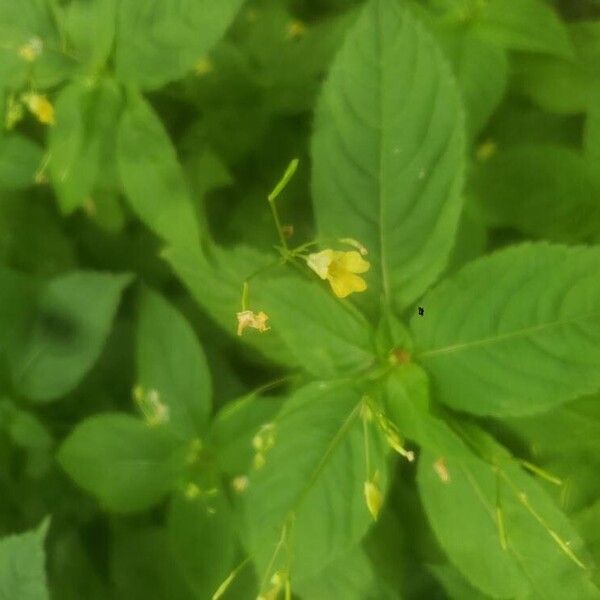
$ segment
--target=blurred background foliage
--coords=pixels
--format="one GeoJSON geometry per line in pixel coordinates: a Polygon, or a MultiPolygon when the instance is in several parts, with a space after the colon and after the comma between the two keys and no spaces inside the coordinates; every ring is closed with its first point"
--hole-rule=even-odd
{"type": "MultiPolygon", "coordinates": [[[[214,410],[284,373],[278,347],[260,353],[234,338],[235,322],[220,306],[219,285],[240,283],[248,272],[246,256],[228,256],[205,274],[206,289],[191,296],[162,255],[163,243],[202,234],[202,244],[270,250],[276,240],[264,197],[292,157],[300,157],[300,169],[288,188],[282,211],[300,241],[314,234],[309,175],[309,145],[315,102],[328,67],[362,4],[359,0],[259,0],[212,2],[143,2],[107,0],[3,0],[0,7],[0,259],[0,535],[36,528],[46,515],[53,515],[47,541],[47,573],[53,599],[207,598],[189,577],[210,550],[204,530],[198,539],[186,529],[201,517],[192,514],[169,526],[165,504],[133,514],[116,514],[75,485],[56,461],[56,451],[67,434],[87,416],[108,411],[135,412],[131,391],[141,376],[135,360],[136,326],[144,288],[159,290],[183,313],[202,342],[211,374],[214,410]],[[44,95],[54,108],[54,124],[44,123],[39,108],[28,106],[27,94],[44,95]],[[167,200],[178,214],[169,223],[156,217],[167,200]],[[34,40],[31,51],[40,53],[31,60],[21,53],[34,40]],[[188,196],[194,212],[179,211],[188,196]],[[184,176],[172,166],[179,160],[184,176]]],[[[496,14],[481,16],[477,0],[406,1],[438,41],[460,85],[469,133],[466,203],[448,273],[477,256],[517,241],[539,238],[572,244],[600,242],[600,3],[596,0],[525,1],[531,12],[510,12],[522,0],[509,0],[496,14]]],[[[562,503],[600,561],[600,504],[598,500],[600,414],[597,398],[574,403],[544,416],[491,425],[505,442],[571,483],[562,503]]],[[[431,534],[406,465],[400,465],[384,517],[370,533],[364,546],[393,598],[482,598],[446,563],[431,534]]],[[[234,586],[232,597],[251,597],[252,576],[244,572],[234,586]]],[[[264,410],[266,419],[279,401],[273,396],[264,410]]],[[[237,549],[227,551],[225,578],[237,549]]],[[[36,546],[43,529],[22,543],[36,546]]],[[[157,307],[158,320],[170,314],[157,307]]]]}

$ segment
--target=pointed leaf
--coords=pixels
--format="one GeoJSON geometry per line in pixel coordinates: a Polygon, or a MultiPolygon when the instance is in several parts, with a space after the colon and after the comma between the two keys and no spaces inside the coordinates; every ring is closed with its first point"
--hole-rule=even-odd
{"type": "Polygon", "coordinates": [[[56,101],[56,124],[50,130],[49,152],[51,152],[50,171],[62,213],[68,214],[85,203],[89,197],[98,179],[104,176],[100,171],[102,155],[114,144],[115,131],[122,102],[120,90],[113,81],[102,80],[95,87],[80,83],[74,83],[62,89],[56,101]]]}
{"type": "Polygon", "coordinates": [[[443,268],[450,252],[460,213],[463,163],[463,119],[458,90],[448,66],[431,38],[397,1],[371,0],[350,32],[332,67],[317,107],[315,129],[312,146],[314,207],[320,232],[324,237],[354,237],[370,250],[372,265],[371,299],[378,302],[382,292],[387,303],[402,309],[414,301],[433,281],[443,268]]]}
{"type": "Polygon", "coordinates": [[[600,383],[600,248],[570,247],[541,243],[526,244],[501,251],[470,264],[427,294],[421,303],[425,308],[425,317],[414,316],[411,322],[416,348],[416,360],[425,366],[432,377],[437,398],[454,408],[477,414],[502,416],[531,414],[544,411],[583,394],[598,391],[600,383]]]}
{"type": "Polygon", "coordinates": [[[181,167],[174,148],[160,120],[151,107],[143,97],[132,93],[120,121],[117,144],[118,164],[126,195],[131,207],[138,217],[155,233],[171,244],[198,247],[200,238],[198,220],[181,167]]]}
{"type": "Polygon", "coordinates": [[[561,600],[567,596],[592,600],[600,597],[600,591],[590,583],[589,572],[579,561],[588,560],[582,541],[566,517],[535,481],[521,470],[504,449],[482,433],[478,434],[491,453],[489,462],[477,456],[467,448],[457,435],[448,429],[437,431],[436,447],[423,450],[419,461],[418,484],[425,510],[438,539],[451,561],[473,585],[493,597],[525,597],[561,600]],[[434,466],[442,458],[449,477],[444,481],[434,466]],[[501,508],[506,550],[502,546],[497,507],[501,508]],[[495,473],[497,464],[501,474],[495,473]]]}
{"type": "MultiPolygon", "coordinates": [[[[293,579],[299,581],[318,574],[357,543],[366,532],[372,519],[365,504],[363,489],[366,473],[364,441],[359,412],[361,396],[354,390],[341,383],[315,383],[304,387],[288,399],[279,415],[273,420],[275,444],[266,454],[266,465],[251,474],[248,488],[243,497],[243,512],[248,550],[254,556],[260,578],[265,575],[286,522],[292,517],[288,548],[294,556],[293,579]]],[[[370,432],[371,469],[379,471],[381,489],[385,491],[386,479],[385,452],[375,431],[370,432]]],[[[275,557],[272,569],[284,567],[287,551],[285,543],[275,557]]]]}
{"type": "Polygon", "coordinates": [[[169,409],[168,422],[170,427],[190,438],[203,433],[206,428],[211,408],[211,379],[203,350],[192,328],[183,316],[160,295],[148,289],[143,294],[139,311],[137,334],[137,359],[138,383],[145,391],[154,390],[158,393],[161,402],[169,409]]]}

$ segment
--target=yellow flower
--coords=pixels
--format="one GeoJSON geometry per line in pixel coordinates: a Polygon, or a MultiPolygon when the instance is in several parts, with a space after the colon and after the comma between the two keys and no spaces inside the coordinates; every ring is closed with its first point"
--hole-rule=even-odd
{"type": "Polygon", "coordinates": [[[18,49],[18,53],[21,58],[28,62],[33,62],[42,53],[43,49],[43,43],[41,39],[37,37],[33,37],[25,44],[18,49]]]}
{"type": "Polygon", "coordinates": [[[30,111],[37,119],[40,123],[52,125],[55,123],[54,110],[53,106],[44,95],[33,93],[29,93],[22,96],[22,100],[30,111]]]}
{"type": "Polygon", "coordinates": [[[377,520],[383,503],[383,496],[374,478],[373,480],[364,482],[364,494],[367,507],[371,515],[375,521],[377,520]]]}
{"type": "Polygon", "coordinates": [[[237,313],[238,326],[236,335],[241,336],[244,330],[249,327],[256,329],[261,332],[266,332],[271,328],[265,323],[269,318],[267,314],[261,311],[257,314],[250,310],[246,310],[237,313]]]}
{"type": "Polygon", "coordinates": [[[370,264],[364,260],[358,251],[336,251],[329,248],[318,253],[310,254],[307,259],[307,264],[321,279],[329,281],[333,291],[337,297],[343,298],[354,292],[361,292],[367,289],[367,285],[364,279],[356,274],[363,273],[369,270],[370,264]]]}

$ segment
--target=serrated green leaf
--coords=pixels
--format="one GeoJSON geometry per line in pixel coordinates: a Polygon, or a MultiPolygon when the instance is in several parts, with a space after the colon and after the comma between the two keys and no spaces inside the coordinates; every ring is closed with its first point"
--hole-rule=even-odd
{"type": "Polygon", "coordinates": [[[45,559],[44,542],[50,522],[46,519],[37,529],[20,534],[6,537],[0,539],[0,599],[5,600],[47,600],[49,596],[45,568],[45,559]]]}
{"type": "Polygon", "coordinates": [[[200,499],[190,500],[180,495],[175,496],[170,503],[168,518],[168,530],[169,544],[175,560],[181,572],[198,598],[210,598],[221,583],[232,570],[236,546],[234,527],[234,519],[227,501],[221,492],[218,496],[209,500],[210,507],[200,499]]]}
{"type": "MultiPolygon", "coordinates": [[[[245,539],[249,553],[253,556],[260,578],[273,575],[267,571],[285,568],[288,550],[293,556],[293,580],[299,582],[306,578],[316,576],[357,543],[366,532],[371,520],[363,495],[363,484],[367,478],[363,432],[359,416],[361,395],[343,383],[314,383],[304,387],[288,399],[279,415],[273,420],[275,444],[265,455],[266,465],[251,474],[248,488],[242,497],[245,539]],[[288,531],[282,539],[284,527],[288,531]]],[[[369,438],[371,469],[379,472],[379,486],[385,492],[386,482],[385,450],[375,429],[370,428],[369,438]]]]}
{"type": "Polygon", "coordinates": [[[425,308],[425,319],[415,315],[411,321],[416,350],[416,360],[423,364],[432,377],[436,398],[454,408],[481,415],[514,416],[542,412],[583,394],[597,391],[600,386],[600,311],[597,306],[600,299],[600,249],[593,247],[568,247],[541,243],[516,246],[471,263],[427,294],[421,303],[425,308]]]}
{"type": "Polygon", "coordinates": [[[54,400],[72,390],[81,380],[97,360],[106,340],[124,288],[131,280],[130,275],[118,275],[79,271],[75,271],[51,280],[39,293],[35,315],[25,327],[29,328],[15,348],[8,348],[8,355],[16,388],[29,399],[39,402],[54,400]]]}
{"type": "Polygon", "coordinates": [[[160,400],[168,409],[168,423],[173,429],[189,438],[203,434],[206,428],[212,405],[211,377],[203,350],[192,328],[183,316],[160,295],[146,288],[143,293],[139,309],[137,332],[137,363],[138,383],[146,393],[152,389],[158,393],[160,400]]]}
{"type": "Polygon", "coordinates": [[[496,152],[491,158],[473,168],[469,185],[469,193],[478,200],[489,221],[496,226],[513,227],[529,235],[558,242],[573,243],[589,241],[600,229],[600,184],[594,180],[592,168],[579,153],[566,147],[546,144],[525,144],[496,152]]]}
{"type": "Polygon", "coordinates": [[[0,189],[11,190],[19,190],[28,188],[34,185],[36,173],[41,165],[43,157],[43,151],[41,147],[30,139],[18,134],[13,134],[5,136],[0,136],[0,189]]]}
{"type": "Polygon", "coordinates": [[[151,230],[170,244],[197,247],[200,243],[200,235],[197,215],[189,194],[189,190],[174,148],[160,120],[144,97],[131,93],[119,124],[117,147],[119,168],[127,199],[134,212],[151,230]]]}
{"type": "Polygon", "coordinates": [[[479,35],[499,45],[510,49],[541,53],[568,58],[573,55],[573,50],[566,27],[552,8],[542,0],[489,0],[481,4],[474,26],[479,35]]]}
{"type": "Polygon", "coordinates": [[[118,78],[129,84],[135,84],[146,89],[159,87],[170,81],[181,78],[207,53],[223,34],[239,10],[243,0],[222,0],[216,3],[211,0],[152,0],[141,3],[136,0],[125,0],[120,3],[118,21],[116,53],[116,70],[118,78]]]}
{"type": "Polygon", "coordinates": [[[494,460],[500,471],[471,452],[458,437],[448,429],[439,429],[435,449],[424,449],[419,460],[418,485],[425,510],[438,539],[451,561],[474,586],[493,597],[522,597],[560,599],[567,597],[598,598],[600,593],[590,582],[589,573],[579,562],[586,557],[581,540],[569,522],[535,481],[522,472],[503,449],[487,437],[482,438],[495,454],[494,460]],[[447,475],[443,480],[436,466],[442,459],[447,475]],[[498,506],[502,512],[502,529],[498,523],[498,506]],[[503,535],[506,541],[504,550],[501,540],[503,535]]]}
{"type": "Polygon", "coordinates": [[[140,420],[125,414],[106,413],[89,417],[79,423],[63,443],[58,454],[58,459],[62,467],[74,481],[86,491],[96,496],[106,509],[121,512],[141,511],[155,504],[176,487],[184,469],[186,449],[180,440],[165,428],[159,426],[152,428],[146,425],[140,420]]]}
{"type": "Polygon", "coordinates": [[[108,80],[101,80],[97,85],[91,86],[84,83],[74,83],[62,89],[56,101],[56,124],[50,129],[49,150],[51,155],[50,171],[62,213],[68,214],[85,203],[99,178],[103,179],[105,174],[101,172],[102,158],[108,148],[114,147],[115,131],[122,103],[120,90],[115,83],[108,80]]]}
{"type": "Polygon", "coordinates": [[[369,280],[371,300],[378,301],[382,292],[386,303],[403,309],[418,297],[442,270],[451,248],[460,213],[463,160],[463,120],[458,90],[448,67],[431,38],[395,0],[371,0],[351,29],[341,50],[334,62],[317,107],[315,129],[312,145],[314,206],[320,233],[325,237],[354,237],[369,249],[373,267],[369,280]]]}

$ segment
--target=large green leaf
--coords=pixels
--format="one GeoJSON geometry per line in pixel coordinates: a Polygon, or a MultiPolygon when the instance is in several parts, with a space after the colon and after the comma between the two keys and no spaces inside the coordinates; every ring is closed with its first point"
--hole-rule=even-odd
{"type": "Polygon", "coordinates": [[[59,450],[58,458],[62,467],[79,486],[96,496],[105,508],[120,512],[141,511],[153,505],[178,484],[184,470],[186,450],[181,441],[165,427],[149,427],[140,420],[125,414],[106,413],[87,418],[76,426],[59,450]]]}
{"type": "Polygon", "coordinates": [[[115,83],[108,80],[101,80],[95,87],[82,83],[74,83],[62,89],[56,101],[56,123],[50,132],[49,151],[51,155],[50,170],[62,213],[68,214],[83,204],[89,197],[98,178],[104,178],[104,173],[100,173],[101,159],[107,148],[114,144],[115,131],[121,106],[121,94],[115,83]]]}
{"type": "Polygon", "coordinates": [[[119,125],[117,149],[119,168],[128,201],[136,215],[155,233],[171,244],[195,247],[199,245],[200,235],[197,215],[194,208],[185,179],[174,148],[160,120],[151,107],[142,96],[131,93],[119,125]]]}
{"type": "Polygon", "coordinates": [[[463,118],[458,91],[450,70],[431,38],[395,0],[371,0],[348,35],[334,63],[318,104],[312,148],[314,206],[320,233],[325,237],[353,237],[365,244],[370,252],[374,269],[369,281],[372,297],[378,301],[381,293],[388,304],[404,309],[429,286],[444,267],[451,249],[460,213],[463,164],[463,118]]]}
{"type": "Polygon", "coordinates": [[[46,519],[37,529],[20,534],[10,536],[0,539],[0,598],[8,600],[47,600],[49,596],[45,570],[45,558],[44,543],[50,522],[46,519]]]}
{"type": "Polygon", "coordinates": [[[569,38],[567,29],[553,9],[544,0],[489,0],[481,4],[481,8],[476,18],[475,27],[478,33],[486,39],[510,49],[549,54],[557,56],[568,57],[572,56],[573,50],[569,38]]]}
{"type": "MultiPolygon", "coordinates": [[[[269,563],[273,570],[285,567],[288,549],[293,556],[292,580],[299,582],[305,578],[314,577],[356,545],[365,533],[371,520],[363,496],[363,484],[366,479],[364,439],[359,414],[361,398],[358,392],[341,383],[314,383],[303,388],[288,399],[279,415],[273,420],[275,444],[266,454],[266,465],[251,473],[249,484],[243,498],[243,513],[248,551],[254,558],[260,577],[267,574],[269,563]],[[275,554],[276,546],[287,523],[286,540],[275,554]]],[[[384,453],[378,434],[370,427],[369,440],[372,470],[379,470],[381,488],[385,490],[386,472],[384,453]]]]}
{"type": "Polygon", "coordinates": [[[426,295],[421,304],[425,309],[425,317],[415,316],[410,322],[415,339],[416,357],[430,372],[437,398],[454,408],[482,415],[524,415],[544,411],[583,394],[597,391],[600,386],[600,280],[600,248],[570,247],[540,243],[517,246],[471,263],[426,295]]]}
{"type": "Polygon", "coordinates": [[[119,78],[129,84],[133,83],[145,88],[155,88],[185,75],[221,37],[241,6],[243,0],[222,0],[218,3],[211,0],[147,0],[143,3],[136,0],[123,0],[120,4],[117,34],[116,57],[116,71],[119,78]]]}
{"type": "Polygon", "coordinates": [[[35,182],[35,176],[42,163],[43,155],[42,148],[30,139],[18,134],[13,134],[0,137],[0,189],[17,190],[31,187],[35,182]]]}
{"type": "Polygon", "coordinates": [[[536,482],[524,473],[503,448],[477,430],[473,439],[470,432],[465,440],[471,445],[481,443],[483,459],[472,452],[459,437],[447,428],[438,428],[431,444],[423,450],[419,461],[418,484],[425,510],[438,539],[451,561],[473,585],[494,598],[523,597],[557,599],[571,598],[591,599],[600,597],[600,592],[590,583],[590,573],[581,561],[588,561],[580,538],[565,516],[536,482]],[[440,476],[440,461],[444,461],[445,477],[440,476]],[[502,514],[503,529],[499,527],[498,508],[502,514]],[[506,538],[503,548],[502,535],[506,538]]]}
{"type": "Polygon", "coordinates": [[[145,290],[141,300],[137,332],[137,356],[138,382],[146,392],[154,390],[159,394],[160,400],[169,410],[168,423],[177,431],[188,437],[201,434],[206,428],[211,408],[211,378],[203,351],[192,328],[182,315],[164,299],[153,291],[145,290]]]}
{"type": "Polygon", "coordinates": [[[600,184],[594,180],[592,165],[587,163],[580,154],[566,147],[554,145],[525,144],[497,152],[488,160],[474,167],[468,191],[479,200],[489,219],[496,226],[514,227],[530,235],[560,242],[588,242],[600,229],[600,184]]]}
{"type": "Polygon", "coordinates": [[[130,275],[118,275],[76,271],[58,277],[52,280],[40,290],[35,313],[29,315],[29,323],[21,323],[24,336],[6,349],[12,369],[14,384],[22,394],[35,401],[48,401],[53,400],[71,391],[82,379],[98,358],[106,340],[124,288],[131,280],[130,275]]]}

